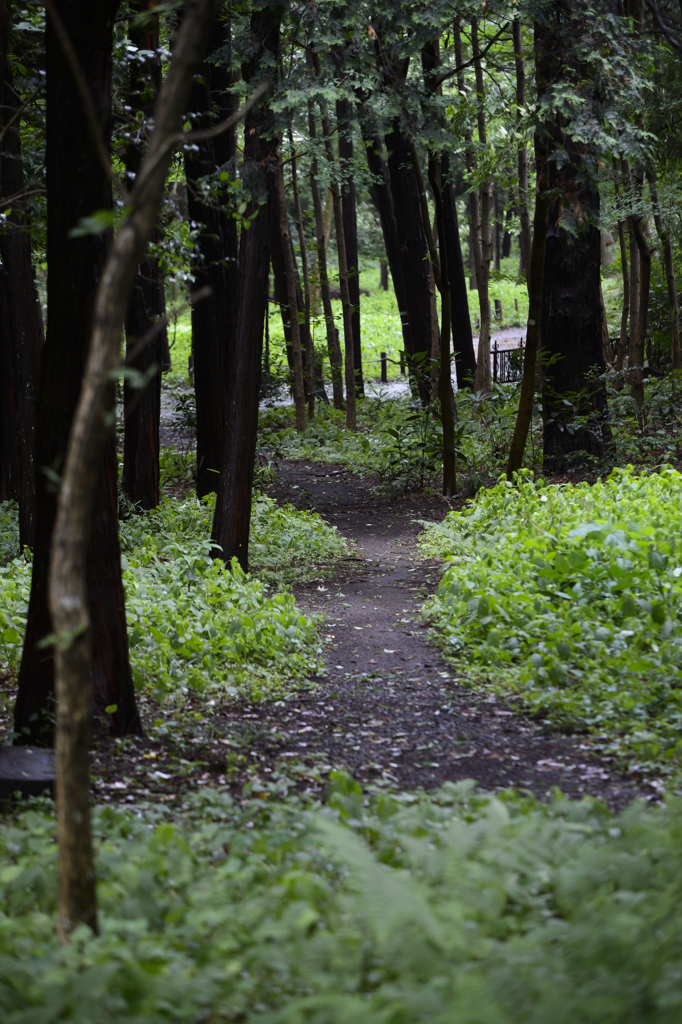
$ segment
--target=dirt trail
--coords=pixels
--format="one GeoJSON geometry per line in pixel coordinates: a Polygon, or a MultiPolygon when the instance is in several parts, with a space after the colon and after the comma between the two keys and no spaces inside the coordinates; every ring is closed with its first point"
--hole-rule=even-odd
{"type": "Polygon", "coordinates": [[[555,785],[571,796],[588,793],[601,796],[617,807],[643,792],[636,782],[613,773],[607,761],[593,755],[587,738],[552,734],[540,723],[514,713],[497,701],[474,696],[432,644],[420,616],[422,601],[436,588],[441,566],[418,556],[416,541],[421,528],[419,520],[440,520],[448,509],[444,499],[404,497],[377,500],[366,482],[334,467],[302,463],[283,463],[271,493],[304,508],[314,508],[351,541],[357,557],[333,580],[296,588],[297,600],[304,609],[325,614],[327,676],[316,691],[281,705],[261,708],[258,713],[261,741],[276,734],[279,757],[295,757],[323,767],[346,768],[362,783],[383,779],[406,789],[435,787],[448,780],[473,778],[486,788],[519,786],[542,798],[555,785]]]}

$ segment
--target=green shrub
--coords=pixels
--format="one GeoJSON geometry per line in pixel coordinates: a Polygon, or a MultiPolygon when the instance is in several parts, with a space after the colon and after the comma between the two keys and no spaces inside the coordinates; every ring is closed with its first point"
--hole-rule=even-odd
{"type": "Polygon", "coordinates": [[[638,475],[630,468],[614,471],[603,484],[547,486],[526,474],[519,475],[515,487],[503,481],[457,513],[449,513],[444,523],[427,530],[425,550],[446,556],[449,564],[434,598],[425,606],[425,613],[437,627],[446,653],[465,664],[477,680],[488,680],[499,689],[519,695],[526,707],[542,712],[554,723],[571,725],[604,737],[608,750],[629,759],[632,770],[650,761],[678,766],[682,743],[682,474],[666,468],[660,474],[638,475]]]}
{"type": "Polygon", "coordinates": [[[365,799],[351,779],[336,776],[329,809],[307,808],[269,786],[270,791],[233,803],[226,794],[204,791],[174,810],[143,804],[133,809],[97,808],[94,815],[101,935],[80,929],[69,947],[59,948],[55,933],[55,820],[47,802],[22,810],[0,830],[0,1018],[4,1024],[190,1024],[241,1021],[277,1024],[556,1024],[677,1024],[682,1008],[679,974],[682,954],[682,854],[680,801],[649,810],[637,804],[616,818],[594,802],[557,799],[547,808],[522,799],[495,799],[477,792],[470,783],[450,784],[431,797],[402,794],[365,799]]]}
{"type": "MultiPolygon", "coordinates": [[[[210,689],[259,701],[308,684],[307,679],[322,672],[321,649],[313,619],[300,614],[290,592],[268,592],[266,579],[279,582],[319,575],[318,559],[331,564],[347,550],[342,538],[316,515],[280,506],[265,496],[254,500],[250,554],[263,579],[244,574],[234,562],[231,571],[211,557],[210,528],[215,495],[200,502],[196,498],[166,499],[156,511],[133,516],[121,523],[122,560],[131,663],[135,684],[160,698],[210,689]]],[[[28,607],[31,567],[27,560],[19,557],[0,569],[0,670],[17,670],[20,661],[28,607]]]]}

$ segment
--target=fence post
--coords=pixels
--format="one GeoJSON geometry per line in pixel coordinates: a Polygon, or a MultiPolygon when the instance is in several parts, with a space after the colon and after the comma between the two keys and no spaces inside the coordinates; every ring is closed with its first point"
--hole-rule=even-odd
{"type": "Polygon", "coordinates": [[[497,383],[498,375],[498,345],[496,340],[493,344],[493,381],[497,383]]]}
{"type": "Polygon", "coordinates": [[[406,371],[405,360],[405,351],[400,349],[400,373],[404,376],[406,371]]]}
{"type": "Polygon", "coordinates": [[[386,352],[380,352],[381,368],[381,382],[386,384],[388,380],[387,375],[387,357],[386,352]]]}
{"type": "Polygon", "coordinates": [[[503,318],[503,311],[502,304],[500,299],[494,299],[495,307],[495,312],[496,318],[500,324],[503,318]]]}

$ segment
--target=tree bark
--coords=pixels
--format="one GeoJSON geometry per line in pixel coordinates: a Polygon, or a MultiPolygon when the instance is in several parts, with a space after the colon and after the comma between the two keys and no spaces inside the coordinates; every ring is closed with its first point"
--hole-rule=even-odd
{"type": "MultiPolygon", "coordinates": [[[[479,298],[480,320],[480,328],[475,381],[475,391],[489,393],[492,389],[490,357],[490,341],[491,319],[489,292],[489,278],[492,255],[492,247],[490,235],[491,188],[490,179],[486,178],[482,182],[480,190],[480,217],[479,221],[480,245],[476,239],[474,252],[477,256],[476,274],[479,298]]],[[[478,40],[478,20],[475,16],[471,21],[471,35],[476,84],[478,108],[477,119],[479,144],[484,148],[487,143],[487,133],[484,103],[485,97],[482,68],[478,40]]],[[[472,229],[474,220],[472,208],[472,229]]]]}
{"type": "Polygon", "coordinates": [[[661,214],[656,179],[651,167],[647,172],[652,201],[654,206],[654,218],[658,236],[660,240],[662,249],[671,319],[671,361],[673,370],[682,370],[682,361],[680,349],[680,329],[679,304],[671,238],[668,228],[661,214]]]}
{"type": "MultiPolygon", "coordinates": [[[[519,197],[520,242],[521,248],[522,264],[526,272],[526,283],[530,294],[530,276],[532,236],[530,218],[528,188],[528,157],[526,144],[522,143],[518,148],[517,164],[519,197]]],[[[515,17],[512,23],[513,45],[515,60],[516,86],[517,125],[521,122],[526,105],[525,67],[522,42],[522,26],[519,18],[515,17]]]]}
{"type": "Polygon", "coordinates": [[[0,403],[0,500],[18,500],[19,509],[20,545],[34,548],[36,538],[36,506],[34,457],[36,401],[43,334],[42,318],[32,267],[30,237],[24,208],[20,199],[13,201],[8,209],[5,200],[22,193],[24,185],[23,164],[18,110],[19,102],[13,87],[13,77],[8,55],[10,25],[6,1],[0,2],[0,129],[4,130],[0,150],[0,196],[7,221],[0,235],[0,378],[3,382],[3,399],[0,403]]]}
{"type": "Polygon", "coordinates": [[[339,162],[341,170],[341,193],[343,226],[346,255],[353,341],[355,389],[357,397],[364,396],[364,384],[362,362],[360,305],[360,284],[358,254],[356,196],[354,177],[354,154],[352,132],[350,121],[350,100],[342,99],[336,103],[338,130],[339,162]]]}
{"type": "MultiPolygon", "coordinates": [[[[335,324],[330,294],[327,265],[327,236],[325,230],[325,224],[318,184],[319,171],[317,157],[313,156],[310,171],[310,179],[315,221],[317,252],[317,262],[319,277],[319,287],[322,298],[332,382],[334,409],[343,409],[343,392],[342,359],[338,331],[335,324]]],[[[309,135],[313,146],[316,140],[316,127],[314,110],[312,100],[308,100],[309,135]]]]}
{"type": "MultiPolygon", "coordinates": [[[[541,314],[543,345],[549,356],[559,357],[554,361],[548,360],[544,378],[543,403],[544,464],[546,471],[562,470],[570,460],[588,455],[603,457],[610,441],[604,384],[598,379],[605,370],[602,348],[601,259],[601,239],[599,227],[599,194],[589,175],[587,146],[573,140],[564,129],[561,117],[558,113],[548,125],[548,187],[554,194],[550,202],[546,244],[544,290],[541,314]],[[561,225],[567,211],[575,213],[576,233],[572,235],[561,225]],[[586,417],[584,424],[577,428],[570,422],[575,416],[586,417]]],[[[539,74],[554,87],[560,88],[569,63],[562,40],[581,31],[580,20],[568,25],[560,11],[553,23],[536,32],[539,74]]]]}
{"type": "Polygon", "coordinates": [[[637,331],[634,344],[631,339],[632,364],[635,368],[632,373],[631,384],[631,393],[640,409],[644,403],[644,380],[643,369],[645,358],[645,346],[647,330],[652,256],[651,251],[642,229],[642,217],[633,215],[632,220],[632,232],[639,253],[640,267],[640,288],[639,311],[637,319],[637,331]]]}
{"type": "MultiPolygon", "coordinates": [[[[444,203],[443,194],[450,183],[445,184],[449,168],[446,156],[441,156],[440,162],[436,154],[432,153],[429,160],[429,177],[434,199],[439,246],[436,260],[433,266],[433,274],[441,295],[440,357],[438,367],[438,389],[443,435],[443,475],[442,492],[447,497],[455,495],[457,487],[455,426],[454,421],[454,405],[452,393],[450,336],[451,320],[451,291],[448,273],[448,247],[446,241],[444,203]]],[[[435,256],[435,245],[431,245],[433,256],[435,256]]]]}
{"type": "Polygon", "coordinates": [[[301,258],[301,266],[303,278],[304,300],[304,319],[303,323],[305,343],[307,400],[308,400],[308,416],[310,420],[314,419],[315,411],[315,360],[311,327],[311,294],[306,242],[298,178],[297,160],[294,143],[293,132],[290,124],[289,131],[289,140],[291,152],[291,166],[294,197],[296,222],[301,258]]]}
{"type": "MultiPolygon", "coordinates": [[[[344,335],[344,370],[346,397],[346,428],[352,430],[356,430],[356,390],[354,368],[354,351],[351,304],[348,280],[348,272],[340,185],[336,176],[338,170],[333,148],[331,124],[328,117],[324,98],[320,98],[321,121],[324,145],[331,175],[330,186],[333,198],[334,222],[336,236],[339,282],[341,295],[344,335]]],[[[316,77],[319,79],[321,71],[319,56],[316,52],[308,50],[316,77]]]]}
{"type": "MultiPolygon", "coordinates": [[[[386,137],[386,147],[389,155],[388,164],[398,236],[398,246],[402,265],[408,330],[406,349],[410,360],[413,375],[421,376],[418,368],[421,360],[428,362],[431,345],[431,317],[428,250],[416,178],[412,165],[409,139],[401,132],[400,124],[396,120],[390,133],[386,137]]],[[[428,386],[420,379],[419,388],[423,402],[428,403],[428,386]]]]}
{"type": "Polygon", "coordinates": [[[293,372],[293,391],[296,415],[296,428],[298,432],[304,432],[306,428],[306,418],[305,395],[299,311],[297,299],[297,277],[293,261],[293,251],[290,237],[282,158],[281,154],[277,164],[277,200],[279,216],[279,226],[282,250],[284,260],[288,308],[292,342],[293,372]]]}
{"type": "Polygon", "coordinates": [[[400,317],[404,349],[410,353],[412,344],[407,307],[407,294],[400,251],[400,244],[388,169],[383,156],[383,148],[380,138],[371,132],[364,117],[361,123],[368,167],[373,180],[371,187],[381,224],[387,258],[400,317]]]}
{"type": "MultiPolygon", "coordinates": [[[[235,328],[238,280],[238,235],[236,218],[223,212],[221,193],[213,203],[204,201],[199,184],[201,179],[222,170],[233,176],[236,151],[236,131],[230,130],[216,137],[200,142],[197,150],[185,150],[189,218],[202,226],[197,244],[200,255],[194,266],[194,292],[209,286],[211,295],[191,307],[197,430],[197,493],[199,497],[218,490],[218,480],[226,438],[227,374],[235,328]]],[[[230,20],[217,19],[210,32],[200,74],[194,80],[190,102],[192,111],[200,115],[195,120],[195,128],[209,127],[213,122],[213,111],[217,111],[218,121],[227,118],[235,111],[236,98],[229,90],[235,80],[224,58],[216,62],[208,59],[212,53],[231,46],[230,20]]]]}
{"type": "MultiPolygon", "coordinates": [[[[159,439],[161,396],[161,366],[164,354],[168,349],[167,331],[165,327],[126,365],[142,374],[146,381],[143,389],[131,387],[128,379],[124,379],[124,409],[125,419],[124,440],[123,491],[134,508],[148,510],[159,505],[159,439]]],[[[131,64],[129,105],[133,116],[139,111],[147,121],[152,116],[155,99],[161,84],[161,64],[159,52],[159,17],[156,11],[156,0],[137,0],[133,7],[134,16],[147,12],[144,25],[131,18],[129,33],[130,42],[142,56],[131,64]]],[[[126,320],[126,348],[130,353],[158,319],[165,315],[165,296],[157,261],[147,256],[139,264],[126,320]]],[[[126,156],[127,186],[130,192],[140,168],[146,136],[146,131],[144,137],[135,139],[128,148],[126,156]]]]}
{"type": "Polygon", "coordinates": [[[86,571],[88,541],[100,467],[107,444],[112,440],[113,375],[119,363],[121,337],[136,267],[153,232],[162,199],[164,184],[174,147],[183,137],[179,130],[188,99],[192,75],[217,4],[212,0],[190,3],[176,40],[173,58],[155,113],[155,129],[131,196],[131,212],[119,230],[101,276],[92,319],[92,334],[83,382],[68,441],[62,488],[59,495],[50,564],[49,604],[56,635],[57,756],[58,902],[60,940],[67,942],[74,928],[83,923],[97,929],[94,863],[90,833],[88,760],[89,682],[94,641],[88,606],[86,571]]]}
{"type": "MultiPolygon", "coordinates": [[[[522,381],[518,412],[510,448],[506,471],[508,480],[513,480],[515,473],[522,467],[527,438],[531,427],[536,383],[536,368],[541,329],[549,200],[548,192],[546,144],[539,128],[535,135],[536,193],[534,219],[528,281],[529,289],[529,313],[528,317],[522,381]]],[[[538,96],[543,95],[545,84],[540,66],[537,75],[538,96]]],[[[540,41],[536,29],[536,52],[540,52],[540,41]]]]}
{"type": "MultiPolygon", "coordinates": [[[[443,243],[447,256],[447,276],[450,293],[450,317],[458,385],[462,387],[468,382],[473,382],[476,369],[476,355],[474,351],[465,272],[462,255],[455,194],[450,175],[450,163],[448,154],[443,153],[440,158],[440,198],[442,203],[443,243]]],[[[434,94],[434,78],[441,64],[438,40],[432,40],[422,48],[422,64],[427,93],[434,94]]],[[[435,86],[435,91],[442,93],[442,87],[435,86]]]]}
{"type": "MultiPolygon", "coordinates": [[[[627,332],[630,301],[630,282],[627,249],[625,237],[625,224],[623,220],[619,220],[617,225],[621,260],[621,267],[623,283],[623,299],[619,338],[616,355],[615,368],[617,372],[622,371],[628,348],[628,336],[627,332]]],[[[618,163],[614,157],[614,183],[617,202],[620,204],[620,194],[619,177],[620,169],[618,163]]]]}
{"type": "MultiPolygon", "coordinates": [[[[267,302],[269,221],[271,214],[271,201],[260,205],[252,198],[246,212],[252,219],[242,238],[239,253],[239,296],[235,334],[228,371],[227,416],[227,439],[225,444],[211,538],[221,547],[219,555],[228,565],[235,556],[244,570],[248,570],[248,554],[255,455],[257,437],[264,316],[267,302]]],[[[276,173],[277,142],[268,105],[262,102],[250,111],[245,121],[243,177],[262,195],[271,196],[277,192],[276,173]]],[[[280,5],[256,10],[251,14],[250,29],[252,49],[249,59],[242,67],[243,80],[251,85],[267,75],[267,68],[279,66],[280,25],[284,10],[280,5]]]]}
{"type": "MultiPolygon", "coordinates": [[[[106,234],[69,237],[82,218],[111,205],[110,183],[83,107],[83,102],[52,19],[48,14],[46,42],[47,74],[47,126],[46,155],[48,212],[47,239],[49,319],[39,381],[36,434],[36,539],[27,626],[21,663],[14,726],[19,742],[51,745],[53,738],[54,648],[36,646],[53,631],[48,601],[48,572],[57,496],[70,431],[79,396],[93,317],[94,300],[109,242],[106,234]]],[[[91,708],[102,730],[116,736],[141,731],[129,663],[118,533],[115,445],[107,444],[99,474],[88,558],[88,596],[93,642],[91,677],[91,708]],[[105,709],[115,705],[113,714],[105,709]]],[[[117,0],[95,4],[60,1],[53,4],[68,34],[89,87],[100,124],[108,124],[110,108],[111,44],[117,0]]]]}

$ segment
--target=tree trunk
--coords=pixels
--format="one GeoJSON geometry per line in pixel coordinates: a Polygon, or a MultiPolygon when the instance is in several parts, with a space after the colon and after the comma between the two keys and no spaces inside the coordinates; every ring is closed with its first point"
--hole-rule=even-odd
{"type": "MultiPolygon", "coordinates": [[[[439,183],[442,207],[443,231],[442,245],[446,248],[447,261],[446,277],[449,283],[450,299],[450,317],[458,385],[462,387],[474,379],[476,368],[476,355],[474,350],[467,293],[467,286],[461,247],[455,194],[450,175],[449,156],[445,153],[441,155],[439,183]]],[[[422,64],[427,91],[442,93],[442,88],[434,84],[434,78],[441,64],[438,40],[432,40],[422,48],[422,64]]],[[[445,261],[441,251],[441,265],[445,261]]]]}
{"type": "MultiPolygon", "coordinates": [[[[49,319],[39,382],[36,435],[36,539],[30,600],[15,712],[15,729],[20,742],[51,744],[54,684],[54,648],[36,645],[53,630],[48,605],[48,569],[56,507],[58,478],[63,472],[67,443],[79,395],[92,324],[94,300],[108,246],[107,234],[68,237],[80,220],[111,205],[110,181],[102,163],[69,64],[49,15],[46,40],[47,72],[47,128],[46,155],[48,212],[47,237],[49,319]]],[[[104,454],[95,501],[95,513],[88,558],[88,589],[92,632],[91,703],[101,728],[114,736],[141,731],[129,665],[118,535],[115,446],[109,443],[104,454]],[[108,714],[105,709],[113,704],[117,711],[108,714]]],[[[68,34],[93,97],[100,124],[109,120],[112,31],[118,0],[92,4],[60,0],[54,4],[68,34]]]]}
{"type": "MultiPolygon", "coordinates": [[[[389,155],[388,163],[398,237],[398,249],[402,265],[405,294],[405,308],[407,315],[407,329],[406,347],[413,373],[419,375],[418,369],[421,361],[428,361],[431,345],[431,314],[429,284],[429,265],[425,226],[423,220],[416,178],[411,160],[410,142],[401,130],[400,125],[396,120],[391,131],[386,137],[386,147],[389,155]]],[[[428,386],[420,380],[421,401],[428,402],[428,386]]]]}
{"type": "MultiPolygon", "coordinates": [[[[628,348],[628,336],[627,332],[630,301],[630,279],[628,267],[628,259],[626,242],[625,238],[624,221],[620,219],[617,224],[620,250],[623,285],[623,299],[619,338],[614,369],[618,372],[622,371],[628,348]]],[[[614,157],[614,182],[617,201],[620,205],[620,189],[618,181],[620,170],[617,162],[614,157]]]]}
{"type": "MultiPolygon", "coordinates": [[[[518,149],[517,167],[518,171],[519,205],[521,260],[521,264],[526,273],[526,283],[530,293],[530,274],[532,237],[529,207],[528,184],[528,158],[526,144],[521,144],[518,149]]],[[[521,122],[526,103],[525,68],[522,41],[522,28],[520,19],[516,17],[512,22],[513,42],[515,61],[516,85],[517,124],[521,122]]]]}
{"type": "Polygon", "coordinates": [[[136,267],[153,232],[162,199],[165,180],[175,145],[185,137],[179,130],[188,99],[191,80],[214,9],[214,0],[199,0],[190,7],[176,38],[172,62],[155,113],[155,129],[131,197],[131,211],[117,234],[97,288],[91,338],[81,391],[69,436],[64,471],[64,484],[59,495],[50,564],[49,606],[57,638],[55,660],[57,707],[56,739],[56,775],[59,861],[58,884],[59,933],[62,941],[67,942],[73,929],[84,922],[96,930],[96,898],[89,816],[89,788],[87,747],[90,662],[95,641],[88,609],[86,574],[87,551],[98,473],[106,446],[112,442],[113,376],[120,362],[120,343],[136,267]]]}
{"type": "Polygon", "coordinates": [[[441,296],[440,358],[438,368],[438,389],[443,435],[443,494],[447,497],[455,495],[457,487],[456,464],[456,447],[454,417],[454,405],[452,393],[450,336],[451,318],[451,290],[448,274],[448,262],[449,254],[445,234],[444,193],[451,186],[447,179],[449,164],[446,156],[441,156],[440,161],[436,154],[432,153],[429,160],[429,177],[434,199],[438,237],[438,258],[432,267],[441,296]]]}
{"type": "Polygon", "coordinates": [[[631,393],[640,409],[644,403],[644,380],[643,369],[645,358],[645,346],[647,331],[652,256],[651,251],[642,229],[642,217],[633,215],[632,220],[632,232],[639,253],[640,267],[640,290],[639,311],[637,319],[637,332],[634,345],[631,340],[632,363],[635,367],[631,382],[631,393]]]}
{"type": "MultiPolygon", "coordinates": [[[[226,169],[233,177],[236,152],[236,133],[232,130],[198,144],[198,150],[188,149],[185,154],[189,217],[203,227],[197,243],[201,256],[194,266],[194,291],[210,286],[211,296],[192,306],[192,343],[197,430],[197,493],[199,497],[218,490],[218,480],[226,439],[225,423],[228,384],[227,375],[235,328],[238,280],[238,243],[237,220],[221,210],[222,195],[213,203],[204,202],[197,184],[201,178],[226,169]]],[[[200,115],[195,121],[195,128],[209,127],[213,121],[212,111],[217,110],[220,121],[234,112],[236,99],[229,89],[235,82],[225,59],[209,60],[211,54],[231,46],[230,21],[218,18],[211,30],[200,75],[195,78],[190,101],[192,111],[200,115]]]]}
{"type": "MultiPolygon", "coordinates": [[[[522,467],[527,438],[531,427],[536,383],[536,367],[541,331],[548,213],[549,203],[547,173],[547,155],[545,142],[540,130],[535,135],[535,157],[537,181],[529,276],[529,308],[522,380],[518,411],[506,471],[508,480],[513,480],[515,473],[522,467]]],[[[537,75],[538,97],[544,93],[546,86],[540,60],[537,75]]],[[[541,38],[536,29],[536,53],[541,53],[541,38]]]]}
{"type": "MultiPolygon", "coordinates": [[[[311,163],[310,178],[316,229],[317,263],[319,270],[319,286],[322,297],[329,358],[332,378],[333,398],[334,407],[339,410],[343,408],[343,394],[342,361],[338,331],[335,324],[331,301],[327,267],[327,238],[325,230],[325,224],[318,184],[319,172],[317,158],[313,157],[311,163]]],[[[308,100],[309,135],[312,141],[316,140],[316,131],[315,118],[312,100],[308,100]]]]}
{"type": "MultiPolygon", "coordinates": [[[[556,355],[558,359],[546,368],[543,407],[544,431],[544,462],[546,471],[563,469],[571,458],[586,454],[603,457],[610,439],[606,419],[606,397],[603,383],[596,379],[605,369],[601,343],[602,313],[600,284],[601,240],[598,226],[599,193],[582,180],[579,170],[585,151],[562,132],[560,122],[551,125],[551,145],[548,175],[549,189],[556,194],[550,204],[546,247],[542,323],[543,344],[549,356],[556,355]],[[581,209],[587,225],[573,237],[560,225],[563,205],[581,209]],[[571,415],[588,416],[587,424],[575,430],[565,415],[570,408],[571,415]],[[567,153],[569,161],[551,161],[552,152],[567,153]]],[[[544,53],[550,52],[550,41],[543,46],[544,53]]]]}
{"type": "Polygon", "coordinates": [[[297,277],[293,261],[293,251],[290,237],[282,158],[281,154],[277,164],[277,201],[281,244],[284,261],[288,309],[292,343],[293,373],[293,391],[296,415],[296,428],[298,432],[304,432],[306,428],[305,392],[299,314],[297,299],[297,277]]]}
{"type": "Polygon", "coordinates": [[[680,348],[680,330],[679,305],[672,246],[670,232],[661,215],[656,180],[651,167],[647,172],[654,211],[655,224],[661,244],[666,275],[666,279],[671,319],[671,352],[672,370],[682,370],[682,362],[680,348]]]}
{"type": "Polygon", "coordinates": [[[311,327],[311,294],[307,252],[298,179],[297,160],[294,143],[293,132],[290,124],[289,131],[289,138],[291,153],[291,166],[297,230],[301,255],[301,265],[303,278],[304,296],[304,316],[303,325],[305,344],[306,383],[307,388],[308,416],[310,420],[314,419],[315,411],[315,360],[311,327]]]}
{"type": "MultiPolygon", "coordinates": [[[[252,218],[248,230],[244,232],[239,251],[239,278],[237,320],[228,373],[227,412],[227,439],[225,444],[212,532],[212,539],[221,546],[220,556],[228,565],[235,556],[243,569],[247,571],[253,480],[257,435],[264,318],[267,304],[269,219],[271,215],[271,200],[262,206],[252,199],[246,213],[252,218]]],[[[245,121],[243,178],[270,197],[277,192],[276,171],[277,139],[271,127],[269,107],[263,102],[251,110],[245,121]]],[[[278,6],[258,9],[251,16],[250,31],[254,46],[249,60],[242,68],[243,80],[251,85],[263,77],[265,69],[278,66],[280,26],[284,8],[278,6]]]]}
{"type": "MultiPolygon", "coordinates": [[[[476,273],[479,297],[480,319],[480,328],[475,381],[475,391],[489,393],[492,389],[490,358],[490,342],[491,320],[489,293],[489,278],[492,255],[492,247],[490,235],[491,180],[487,178],[482,181],[480,191],[480,246],[475,242],[475,254],[478,254],[476,273]]],[[[478,20],[475,16],[471,21],[471,34],[476,83],[478,107],[477,119],[479,143],[484,150],[487,143],[487,134],[484,103],[485,97],[483,77],[478,40],[478,20]]]]}
{"type": "MultiPolygon", "coordinates": [[[[152,509],[159,505],[159,439],[161,396],[161,363],[168,348],[167,331],[165,327],[126,365],[142,374],[146,382],[142,389],[131,387],[127,377],[124,381],[124,408],[125,420],[124,443],[123,490],[131,504],[138,509],[152,509]]],[[[137,0],[133,7],[134,16],[129,29],[130,42],[142,56],[131,63],[129,104],[132,116],[141,111],[146,121],[152,116],[155,99],[161,84],[161,64],[159,52],[159,21],[155,0],[137,0]],[[136,18],[143,12],[149,12],[141,25],[136,18]]],[[[127,352],[131,352],[159,318],[165,316],[165,301],[163,285],[157,261],[147,257],[139,264],[125,324],[127,352]]],[[[143,137],[135,138],[126,153],[127,188],[131,191],[140,168],[146,133],[143,137]]]]}
{"type": "Polygon", "coordinates": [[[389,290],[388,289],[388,263],[384,260],[380,260],[380,288],[385,291],[389,290]]]}
{"type": "Polygon", "coordinates": [[[407,292],[405,284],[394,204],[388,169],[384,160],[381,141],[378,136],[371,134],[365,119],[360,119],[368,166],[372,179],[372,191],[380,219],[387,257],[400,317],[404,349],[409,353],[412,344],[407,309],[407,292]]]}
{"type": "MultiPolygon", "coordinates": [[[[28,224],[21,200],[14,200],[9,208],[3,203],[7,218],[0,235],[0,378],[3,382],[3,399],[0,403],[0,501],[17,499],[19,508],[20,545],[34,548],[36,539],[36,506],[34,453],[36,401],[43,334],[42,317],[33,272],[28,224]]],[[[0,196],[3,200],[21,193],[24,187],[23,166],[17,96],[13,88],[12,71],[8,57],[9,20],[6,1],[0,2],[0,128],[4,131],[0,149],[0,196]]]]}
{"type": "Polygon", "coordinates": [[[352,129],[349,122],[350,112],[350,100],[342,99],[336,103],[338,130],[339,160],[341,171],[341,182],[343,226],[348,276],[348,285],[351,308],[351,321],[353,337],[354,369],[356,396],[364,396],[364,385],[362,363],[360,308],[360,283],[358,255],[356,193],[353,175],[353,152],[352,129]]]}

